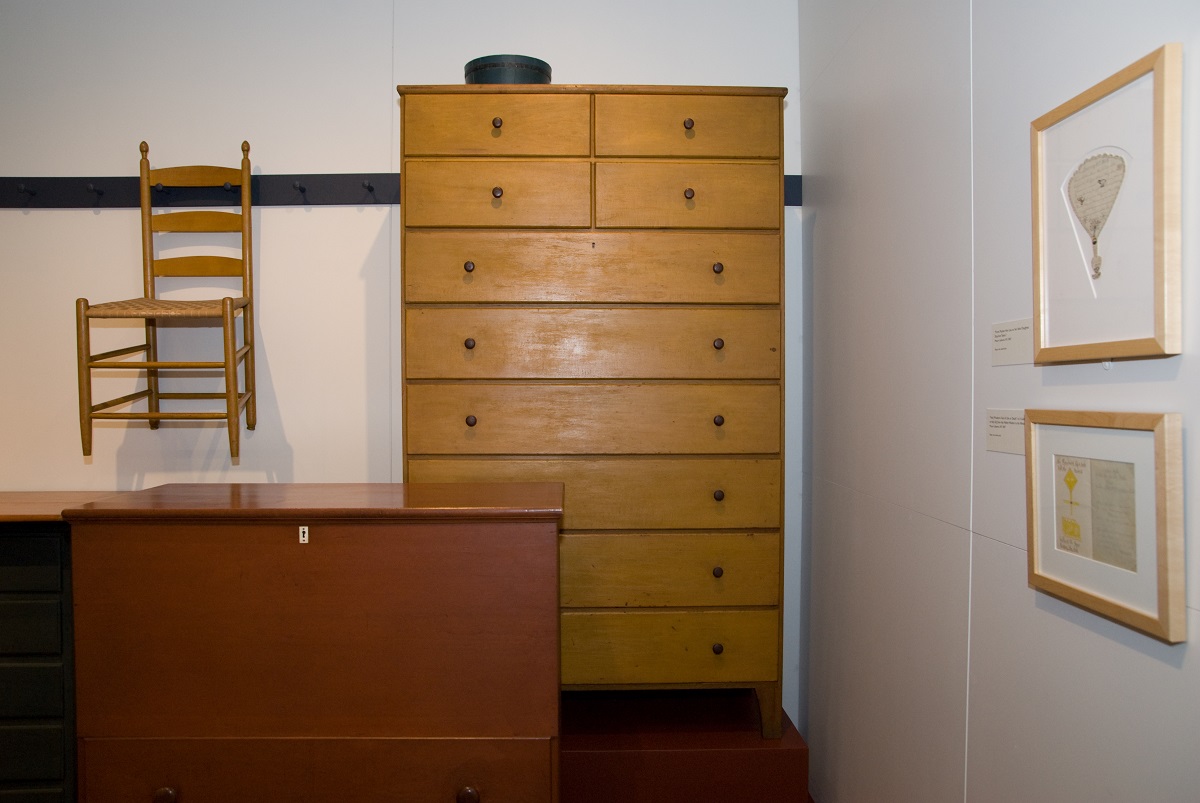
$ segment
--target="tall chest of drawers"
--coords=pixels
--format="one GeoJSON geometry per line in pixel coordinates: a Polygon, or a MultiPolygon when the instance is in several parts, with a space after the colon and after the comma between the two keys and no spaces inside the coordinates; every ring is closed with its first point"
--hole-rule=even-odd
{"type": "Polygon", "coordinates": [[[411,482],[550,481],[565,483],[564,530],[560,540],[562,683],[565,689],[752,687],[758,692],[764,736],[779,736],[782,566],[782,89],[709,87],[468,85],[401,87],[404,478],[411,482]]]}

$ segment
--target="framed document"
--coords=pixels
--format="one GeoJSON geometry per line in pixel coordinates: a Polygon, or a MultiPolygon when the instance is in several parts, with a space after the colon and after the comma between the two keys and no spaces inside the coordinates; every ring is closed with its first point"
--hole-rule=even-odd
{"type": "Polygon", "coordinates": [[[1186,640],[1181,423],[1179,414],[1086,412],[1025,410],[1028,547],[1028,575],[1031,586],[1172,644],[1186,640]]]}
{"type": "Polygon", "coordinates": [[[1035,120],[1031,126],[1035,364],[1165,356],[1180,353],[1181,163],[1181,45],[1168,44],[1035,120]]]}

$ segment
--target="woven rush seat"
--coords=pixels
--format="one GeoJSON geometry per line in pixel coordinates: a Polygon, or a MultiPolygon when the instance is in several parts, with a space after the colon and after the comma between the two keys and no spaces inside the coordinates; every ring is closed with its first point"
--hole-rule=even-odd
{"type": "MultiPolygon", "coordinates": [[[[120,301],[107,302],[90,306],[87,311],[87,316],[93,318],[161,318],[220,317],[222,313],[223,299],[189,300],[168,300],[137,298],[120,301]]],[[[244,308],[250,301],[246,297],[230,298],[234,309],[244,308]]]]}

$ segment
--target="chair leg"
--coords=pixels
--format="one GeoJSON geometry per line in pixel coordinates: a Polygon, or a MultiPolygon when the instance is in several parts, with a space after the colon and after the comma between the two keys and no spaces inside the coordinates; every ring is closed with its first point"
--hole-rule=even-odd
{"type": "MultiPolygon", "coordinates": [[[[159,369],[147,368],[148,412],[157,413],[160,409],[159,382],[159,369]]],[[[158,360],[157,341],[157,320],[152,318],[147,318],[145,322],[146,342],[147,346],[146,357],[147,361],[153,362],[158,360]]],[[[148,421],[150,429],[155,430],[159,428],[160,421],[152,418],[148,421]]]]}
{"type": "Polygon", "coordinates": [[[231,458],[235,460],[239,458],[240,422],[240,409],[238,405],[238,376],[236,356],[237,345],[235,336],[234,315],[231,299],[227,297],[223,301],[222,327],[223,331],[226,416],[231,458]]]}
{"type": "Polygon", "coordinates": [[[92,455],[92,405],[90,369],[88,365],[90,358],[90,339],[89,322],[87,317],[88,301],[83,298],[78,298],[76,304],[77,332],[77,348],[80,421],[82,451],[85,458],[92,455]]]}
{"type": "Polygon", "coordinates": [[[247,429],[254,430],[256,423],[256,390],[254,325],[252,308],[252,304],[244,309],[242,318],[243,324],[243,343],[248,346],[244,362],[245,387],[248,395],[246,408],[247,422],[247,429]]]}

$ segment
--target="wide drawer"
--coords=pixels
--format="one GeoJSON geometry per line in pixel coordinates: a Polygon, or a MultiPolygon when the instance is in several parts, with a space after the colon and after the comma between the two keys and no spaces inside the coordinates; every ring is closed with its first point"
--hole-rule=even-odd
{"type": "Polygon", "coordinates": [[[62,779],[64,774],[65,742],[62,724],[27,725],[0,725],[0,782],[13,781],[57,781],[62,779]]]}
{"type": "Polygon", "coordinates": [[[772,379],[780,377],[780,314],[778,309],[496,308],[426,308],[406,310],[405,322],[406,377],[410,378],[561,378],[772,379]]]}
{"type": "Polygon", "coordinates": [[[560,591],[563,608],[633,607],[740,606],[778,605],[780,537],[777,532],[752,533],[565,533],[560,542],[560,591]]]}
{"type": "Polygon", "coordinates": [[[545,95],[489,94],[478,96],[454,95],[410,95],[403,97],[404,108],[402,140],[405,155],[509,155],[532,156],[588,156],[590,148],[590,119],[589,98],[585,95],[545,95]]]}
{"type": "Polygon", "coordinates": [[[596,154],[602,156],[665,156],[778,158],[780,151],[780,101],[777,97],[676,95],[615,95],[597,94],[596,99],[596,154]]]}
{"type": "Polygon", "coordinates": [[[653,529],[778,528],[780,524],[780,461],[776,459],[728,458],[659,458],[529,459],[409,458],[407,482],[564,482],[564,529],[653,529]]]}
{"type": "Polygon", "coordinates": [[[778,234],[741,232],[557,232],[539,233],[500,231],[408,231],[404,247],[405,300],[409,302],[609,302],[644,303],[663,302],[720,304],[749,303],[775,304],[780,300],[780,238],[778,234]]]}
{"type": "Polygon", "coordinates": [[[780,451],[780,392],[777,385],[750,385],[512,384],[440,383],[409,385],[406,391],[406,441],[408,454],[774,454],[780,451]]]}
{"type": "Polygon", "coordinates": [[[59,600],[10,600],[0,602],[0,655],[58,655],[62,648],[62,606],[59,600]]]}
{"type": "Polygon", "coordinates": [[[775,610],[727,611],[641,611],[598,611],[580,612],[564,611],[562,618],[562,681],[564,685],[775,681],[778,677],[779,613],[775,610]]]}
{"type": "Polygon", "coordinates": [[[406,160],[402,176],[404,223],[410,227],[584,227],[590,225],[590,164],[578,161],[448,160],[406,160]]]}
{"type": "Polygon", "coordinates": [[[596,164],[596,226],[603,228],[701,228],[778,229],[781,217],[781,179],[778,164],[679,162],[601,162],[596,164]]]}
{"type": "Polygon", "coordinates": [[[61,558],[61,535],[12,535],[5,532],[0,534],[0,592],[13,592],[36,591],[57,592],[61,590],[62,563],[61,558]]]}
{"type": "Polygon", "coordinates": [[[80,803],[152,803],[156,790],[173,789],[179,803],[371,803],[453,803],[466,799],[464,789],[475,788],[480,802],[501,801],[516,803],[550,803],[553,799],[553,758],[551,739],[477,739],[465,738],[441,739],[265,739],[243,738],[207,739],[84,739],[81,748],[80,803]]]}
{"type": "Polygon", "coordinates": [[[62,663],[11,663],[0,665],[0,717],[15,718],[60,717],[64,714],[64,674],[62,663]]]}

